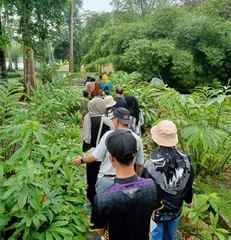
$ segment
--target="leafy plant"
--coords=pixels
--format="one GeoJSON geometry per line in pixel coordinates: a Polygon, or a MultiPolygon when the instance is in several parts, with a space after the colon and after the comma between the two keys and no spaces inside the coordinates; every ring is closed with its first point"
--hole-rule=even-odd
{"type": "Polygon", "coordinates": [[[40,70],[39,68],[38,74],[43,84],[47,83],[48,82],[52,82],[53,78],[54,77],[56,76],[57,78],[57,71],[60,67],[59,64],[54,64],[51,66],[47,64],[45,64],[40,70]]]}
{"type": "Polygon", "coordinates": [[[72,164],[72,160],[77,153],[81,151],[81,144],[79,128],[73,121],[70,116],[70,108],[75,100],[78,105],[78,97],[82,93],[77,90],[72,90],[60,83],[39,85],[37,90],[34,90],[34,95],[28,96],[30,101],[23,103],[18,102],[19,95],[14,94],[15,89],[8,86],[3,87],[0,93],[2,104],[2,124],[0,127],[1,139],[0,183],[0,231],[3,238],[11,240],[16,239],[83,239],[89,220],[89,210],[84,208],[86,183],[84,179],[84,169],[80,168],[76,169],[72,164]],[[49,102],[51,96],[52,100],[49,102]]]}
{"type": "Polygon", "coordinates": [[[225,165],[230,158],[231,150],[228,146],[228,140],[230,137],[230,122],[228,118],[230,114],[230,102],[226,100],[230,98],[231,89],[229,86],[225,86],[218,89],[208,88],[201,89],[201,92],[196,92],[190,95],[186,95],[180,94],[173,89],[164,89],[164,91],[159,91],[154,94],[159,105],[166,110],[164,117],[171,119],[177,124],[179,136],[179,142],[181,147],[184,151],[189,153],[198,171],[203,170],[204,174],[208,174],[210,175],[217,174],[225,165]]]}
{"type": "Polygon", "coordinates": [[[183,215],[192,220],[192,224],[195,225],[196,233],[201,236],[205,239],[217,239],[221,240],[225,239],[225,234],[228,234],[229,232],[223,228],[219,227],[218,224],[218,220],[219,216],[217,202],[219,202],[219,199],[215,193],[213,193],[208,195],[204,194],[197,194],[199,195],[194,194],[194,206],[191,208],[183,208],[183,215]],[[203,230],[200,223],[201,222],[204,221],[209,225],[207,227],[203,227],[203,230]],[[208,218],[209,215],[209,220],[208,218]]]}

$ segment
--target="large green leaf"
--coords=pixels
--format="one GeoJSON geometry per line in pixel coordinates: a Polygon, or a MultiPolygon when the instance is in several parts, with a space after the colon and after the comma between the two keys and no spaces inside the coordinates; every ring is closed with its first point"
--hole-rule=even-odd
{"type": "Polygon", "coordinates": [[[20,208],[23,208],[27,201],[29,192],[30,192],[30,189],[26,184],[21,190],[19,194],[18,201],[18,205],[19,203],[20,208]]]}

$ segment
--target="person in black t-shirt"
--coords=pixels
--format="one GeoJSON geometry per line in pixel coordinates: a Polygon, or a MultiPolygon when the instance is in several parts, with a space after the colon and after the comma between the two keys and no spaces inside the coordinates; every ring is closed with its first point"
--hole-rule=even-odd
{"type": "Polygon", "coordinates": [[[153,212],[163,207],[159,197],[156,184],[154,183],[152,179],[144,179],[137,176],[134,170],[133,160],[137,150],[137,141],[130,130],[122,129],[117,129],[107,136],[106,143],[107,148],[110,154],[110,160],[116,171],[115,183],[105,191],[96,195],[92,209],[90,231],[94,231],[101,235],[104,235],[104,240],[150,240],[150,220],[153,212]]]}
{"type": "Polygon", "coordinates": [[[127,108],[127,104],[123,96],[124,89],[121,87],[117,87],[115,91],[116,95],[116,98],[115,96],[114,101],[116,101],[116,103],[115,108],[124,107],[122,108],[127,108]]]}

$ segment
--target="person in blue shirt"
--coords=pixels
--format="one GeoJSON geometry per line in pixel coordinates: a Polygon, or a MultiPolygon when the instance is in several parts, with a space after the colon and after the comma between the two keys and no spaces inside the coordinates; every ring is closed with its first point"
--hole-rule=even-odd
{"type": "Polygon", "coordinates": [[[108,78],[108,77],[105,73],[104,75],[100,75],[100,88],[103,92],[104,90],[105,95],[109,95],[112,88],[112,83],[108,78]]]}

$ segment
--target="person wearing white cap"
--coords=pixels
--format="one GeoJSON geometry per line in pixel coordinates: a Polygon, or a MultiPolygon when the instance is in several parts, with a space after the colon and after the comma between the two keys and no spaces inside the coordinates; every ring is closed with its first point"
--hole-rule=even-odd
{"type": "Polygon", "coordinates": [[[194,178],[194,173],[189,158],[186,154],[179,151],[176,148],[178,141],[177,129],[175,124],[171,121],[167,120],[163,120],[151,129],[151,135],[154,142],[158,144],[158,147],[147,160],[142,171],[142,177],[147,178],[152,178],[159,187],[159,193],[164,204],[164,208],[156,212],[154,216],[153,221],[157,224],[156,228],[152,232],[152,240],[173,240],[181,216],[183,201],[185,201],[190,208],[193,203],[193,199],[192,186],[194,178]]]}
{"type": "Polygon", "coordinates": [[[114,117],[114,114],[113,113],[115,109],[116,101],[114,101],[113,97],[110,95],[109,95],[104,98],[106,111],[105,112],[105,117],[111,118],[110,119],[114,117]]]}

